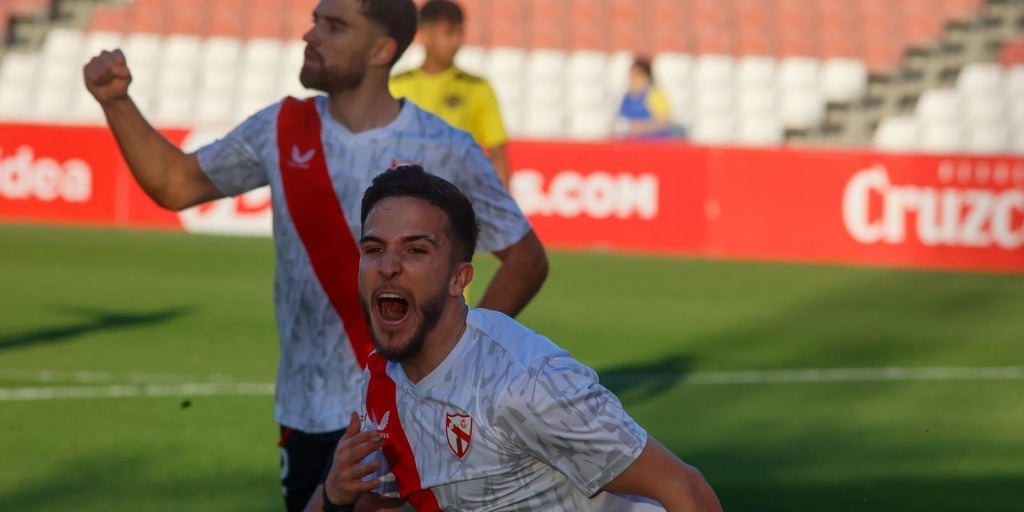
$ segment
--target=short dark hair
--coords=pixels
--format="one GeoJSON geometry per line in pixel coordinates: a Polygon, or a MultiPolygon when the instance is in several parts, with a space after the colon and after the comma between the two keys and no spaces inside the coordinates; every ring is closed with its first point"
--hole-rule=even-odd
{"type": "Polygon", "coordinates": [[[415,35],[417,28],[417,16],[415,3],[411,0],[360,0],[362,7],[362,13],[367,19],[383,28],[387,36],[396,40],[398,50],[389,65],[394,65],[410,45],[415,35]]]}
{"type": "Polygon", "coordinates": [[[460,6],[456,3],[450,0],[429,0],[420,8],[419,21],[423,24],[441,21],[445,21],[455,25],[461,25],[464,21],[464,15],[460,6]]]}
{"type": "Polygon", "coordinates": [[[382,200],[389,197],[412,197],[425,200],[444,211],[449,219],[446,234],[453,244],[453,256],[462,262],[471,262],[479,236],[479,228],[472,205],[466,196],[453,184],[442,178],[427,172],[419,165],[406,165],[385,171],[374,178],[370,187],[365,190],[361,206],[361,226],[365,227],[365,223],[371,209],[382,200]]]}
{"type": "Polygon", "coordinates": [[[636,57],[632,65],[633,69],[639,69],[648,79],[653,81],[653,73],[651,60],[646,57],[636,57]]]}

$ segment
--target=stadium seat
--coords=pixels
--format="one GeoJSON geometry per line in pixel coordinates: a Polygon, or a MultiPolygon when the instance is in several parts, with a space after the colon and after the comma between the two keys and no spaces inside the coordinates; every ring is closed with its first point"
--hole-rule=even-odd
{"type": "Polygon", "coordinates": [[[817,59],[806,57],[793,56],[780,59],[778,71],[778,87],[780,91],[818,91],[820,87],[819,75],[820,65],[817,59]]]}
{"type": "Polygon", "coordinates": [[[775,90],[777,76],[776,78],[777,63],[776,59],[763,55],[744,55],[739,58],[736,67],[736,85],[738,90],[755,90],[766,89],[771,91],[775,90]]]}
{"type": "Polygon", "coordinates": [[[695,143],[709,145],[725,145],[733,143],[735,138],[735,122],[733,118],[729,116],[696,118],[690,132],[691,140],[695,143]]]}
{"type": "Polygon", "coordinates": [[[954,121],[959,119],[961,111],[960,98],[954,89],[931,89],[926,91],[921,95],[915,108],[915,116],[924,124],[932,122],[937,122],[954,121]]]}
{"type": "Polygon", "coordinates": [[[485,61],[487,57],[486,49],[480,46],[473,46],[467,45],[461,47],[455,58],[455,64],[462,69],[469,73],[474,75],[483,76],[485,68],[485,61]]]}
{"type": "Polygon", "coordinates": [[[423,64],[425,57],[425,50],[421,44],[417,43],[412,43],[393,66],[391,72],[392,75],[398,74],[418,68],[423,64]]]}
{"type": "Polygon", "coordinates": [[[1018,129],[1011,133],[1010,147],[1010,151],[1016,154],[1020,155],[1024,155],[1024,129],[1018,129]]]}
{"type": "Polygon", "coordinates": [[[38,67],[38,60],[34,54],[9,52],[0,61],[0,115],[0,119],[27,120],[31,118],[33,103],[35,99],[35,80],[38,67]]]}
{"type": "Polygon", "coordinates": [[[765,147],[777,146],[783,142],[784,131],[780,121],[777,117],[769,115],[762,116],[752,115],[741,115],[739,119],[737,130],[735,137],[735,142],[746,146],[765,147]]]}
{"type": "Polygon", "coordinates": [[[610,55],[608,62],[608,74],[606,79],[609,80],[609,86],[611,91],[615,94],[621,94],[625,92],[628,87],[629,71],[635,58],[633,52],[624,50],[615,52],[610,55]]]}
{"type": "Polygon", "coordinates": [[[824,119],[825,110],[823,99],[819,92],[809,90],[799,91],[793,91],[781,89],[781,105],[780,114],[783,125],[789,129],[810,130],[820,125],[824,119]]]}
{"type": "Polygon", "coordinates": [[[1007,115],[1007,105],[1001,91],[998,91],[993,94],[984,94],[962,95],[960,101],[962,113],[965,121],[969,124],[1005,123],[1007,115]]]}
{"type": "Polygon", "coordinates": [[[1010,131],[1007,124],[1000,122],[986,124],[980,123],[972,123],[967,126],[966,135],[963,149],[968,153],[981,154],[1005,154],[1009,152],[1011,148],[1010,141],[1010,131]]]}
{"type": "Polygon", "coordinates": [[[729,55],[719,54],[704,54],[698,56],[695,61],[694,68],[694,74],[695,86],[702,89],[723,88],[731,88],[733,83],[733,79],[735,64],[733,57],[729,55]]]}
{"type": "Polygon", "coordinates": [[[767,88],[742,88],[736,92],[736,113],[741,119],[750,116],[763,117],[767,116],[776,117],[779,115],[779,99],[774,87],[767,88]]]}
{"type": "Polygon", "coordinates": [[[825,100],[829,102],[851,102],[861,98],[865,94],[867,83],[867,69],[864,63],[858,59],[844,58],[830,58],[825,61],[821,70],[821,88],[825,100]]]}
{"type": "Polygon", "coordinates": [[[486,64],[486,77],[493,82],[519,81],[524,73],[526,57],[525,53],[521,48],[507,47],[494,47],[490,50],[486,64]]]}
{"type": "Polygon", "coordinates": [[[1003,75],[1001,67],[997,63],[977,62],[968,62],[961,70],[956,81],[956,89],[963,95],[990,95],[1001,94],[1003,87],[1003,75]]]}
{"type": "Polygon", "coordinates": [[[1024,63],[1020,64],[1014,65],[1006,69],[1004,81],[1006,92],[1010,97],[1024,97],[1024,63]]]}
{"type": "Polygon", "coordinates": [[[684,85],[690,83],[693,64],[693,57],[688,54],[677,52],[662,52],[655,55],[651,62],[653,75],[656,83],[663,88],[673,87],[678,84],[684,85]]]}
{"type": "Polygon", "coordinates": [[[85,33],[83,37],[83,47],[84,51],[83,60],[83,64],[89,59],[99,54],[104,50],[111,51],[121,47],[124,39],[123,33],[119,32],[100,30],[90,30],[85,33]]]}
{"type": "Polygon", "coordinates": [[[531,83],[544,82],[556,82],[560,84],[563,82],[567,61],[566,53],[562,50],[547,48],[532,50],[527,54],[525,62],[526,79],[531,83]]]}
{"type": "Polygon", "coordinates": [[[695,118],[730,116],[734,111],[735,96],[732,88],[710,88],[698,88],[693,91],[691,102],[695,118]]]}
{"type": "Polygon", "coordinates": [[[530,110],[526,111],[522,124],[520,134],[527,138],[538,139],[548,139],[561,137],[565,132],[565,115],[559,110],[540,109],[542,110],[530,110]]]}
{"type": "Polygon", "coordinates": [[[569,118],[568,134],[570,138],[577,140],[602,140],[607,139],[610,135],[610,130],[614,117],[607,109],[594,109],[592,110],[586,110],[574,111],[569,118]]]}
{"type": "Polygon", "coordinates": [[[539,81],[529,80],[523,87],[522,93],[523,107],[532,110],[559,110],[565,106],[564,95],[564,85],[561,80],[555,81],[539,81]]]}
{"type": "Polygon", "coordinates": [[[131,33],[124,39],[122,48],[132,73],[134,94],[140,89],[148,89],[152,88],[159,70],[159,63],[162,56],[163,37],[148,33],[131,33]]]}
{"type": "Polygon", "coordinates": [[[948,121],[934,120],[927,122],[921,122],[919,130],[918,150],[926,153],[941,154],[959,153],[965,150],[965,130],[958,121],[948,121]]]}
{"type": "Polygon", "coordinates": [[[872,144],[875,149],[888,152],[913,152],[917,150],[918,144],[918,132],[919,128],[917,119],[912,116],[893,116],[882,119],[874,133],[872,144]]]}

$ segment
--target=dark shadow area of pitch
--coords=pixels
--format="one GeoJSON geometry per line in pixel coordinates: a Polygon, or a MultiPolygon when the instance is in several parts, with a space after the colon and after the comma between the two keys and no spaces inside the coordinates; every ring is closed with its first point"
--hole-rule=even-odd
{"type": "Polygon", "coordinates": [[[87,511],[112,510],[186,511],[205,512],[220,511],[280,512],[284,507],[275,473],[256,468],[245,472],[233,471],[211,477],[207,474],[168,474],[159,468],[160,463],[151,456],[109,453],[103,456],[79,457],[62,461],[60,468],[43,477],[15,485],[7,485],[0,489],[0,511],[80,510],[87,511]]]}
{"type": "Polygon", "coordinates": [[[598,369],[601,384],[614,392],[623,402],[631,404],[639,404],[659,396],[680,384],[686,377],[693,365],[693,357],[685,354],[676,354],[648,361],[630,363],[617,366],[598,369]]]}
{"type": "Polygon", "coordinates": [[[61,314],[70,314],[85,318],[76,324],[60,327],[44,328],[0,337],[0,350],[4,350],[39,344],[67,341],[76,337],[96,332],[159,324],[166,322],[190,313],[193,308],[182,306],[148,312],[124,312],[108,311],[80,306],[59,306],[52,308],[61,314]]]}
{"type": "Polygon", "coordinates": [[[715,488],[725,510],[771,512],[814,511],[843,512],[956,512],[964,511],[1011,512],[1020,511],[1020,494],[1024,484],[1024,476],[991,476],[983,478],[890,478],[839,482],[757,483],[718,483],[715,488]]]}

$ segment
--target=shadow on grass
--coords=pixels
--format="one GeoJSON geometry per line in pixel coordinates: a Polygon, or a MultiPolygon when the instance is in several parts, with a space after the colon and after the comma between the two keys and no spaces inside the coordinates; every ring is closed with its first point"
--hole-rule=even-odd
{"type": "Polygon", "coordinates": [[[60,342],[83,335],[104,331],[140,326],[148,326],[166,322],[189,313],[193,308],[183,306],[142,313],[130,312],[115,312],[79,306],[62,306],[55,309],[62,313],[68,313],[87,318],[73,325],[39,329],[0,337],[0,350],[9,349],[38,344],[60,342]]]}
{"type": "Polygon", "coordinates": [[[155,459],[134,455],[111,455],[107,457],[90,456],[63,461],[53,473],[42,479],[18,485],[9,485],[0,490],[0,511],[73,510],[84,512],[131,510],[212,512],[217,511],[280,512],[284,509],[284,503],[277,491],[278,485],[273,473],[258,471],[232,472],[211,477],[208,471],[204,473],[177,472],[170,475],[155,459]]]}
{"type": "Polygon", "coordinates": [[[845,512],[958,512],[962,511],[1011,512],[1021,510],[1020,491],[1024,486],[1024,476],[1014,477],[993,476],[984,478],[960,479],[937,478],[931,479],[883,479],[871,481],[846,481],[831,483],[728,483],[714,485],[721,500],[724,510],[769,512],[814,511],[845,512]]]}
{"type": "Polygon", "coordinates": [[[656,397],[672,389],[683,381],[692,366],[692,356],[681,354],[675,354],[667,357],[661,357],[656,360],[633,363],[599,369],[600,383],[614,392],[624,403],[639,404],[656,397]]]}

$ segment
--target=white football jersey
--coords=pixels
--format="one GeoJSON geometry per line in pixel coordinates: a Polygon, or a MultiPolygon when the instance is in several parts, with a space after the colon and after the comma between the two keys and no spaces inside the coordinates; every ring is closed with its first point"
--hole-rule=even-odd
{"type": "Polygon", "coordinates": [[[398,363],[387,362],[375,353],[370,357],[364,385],[363,428],[381,430],[385,445],[371,457],[382,462],[380,494],[407,500],[419,510],[512,511],[617,511],[664,510],[655,504],[600,491],[634,462],[646,445],[647,433],[624,411],[618,399],[598,382],[596,372],[573,359],[548,339],[503,314],[482,309],[470,309],[466,330],[454,349],[438,367],[416,384],[411,383],[398,363]]]}
{"type": "MultiPolygon", "coordinates": [[[[279,424],[309,432],[325,432],[345,428],[350,413],[359,407],[361,372],[343,324],[316,277],[307,253],[289,213],[282,184],[277,136],[279,102],[255,114],[223,138],[197,151],[201,168],[225,195],[236,195],[264,185],[270,185],[273,204],[273,229],[276,254],[274,305],[280,340],[280,357],[276,387],[275,417],[279,424]]],[[[387,126],[353,134],[329,115],[327,96],[318,96],[315,104],[321,120],[321,138],[331,180],[354,239],[360,236],[359,219],[362,195],[374,176],[397,165],[420,164],[428,171],[455,183],[471,201],[481,227],[478,251],[504,250],[522,238],[531,229],[527,220],[502,185],[488,159],[469,134],[453,128],[439,118],[406,101],[396,119],[387,126]]],[[[305,148],[292,148],[293,159],[309,160],[313,155],[305,148]]]]}

